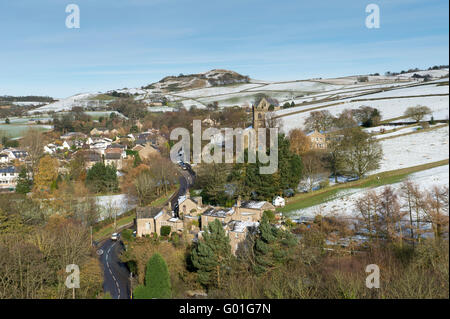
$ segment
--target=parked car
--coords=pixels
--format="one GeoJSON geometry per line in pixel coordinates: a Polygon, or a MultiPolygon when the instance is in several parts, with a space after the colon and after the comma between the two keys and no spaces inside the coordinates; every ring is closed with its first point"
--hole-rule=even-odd
{"type": "Polygon", "coordinates": [[[111,236],[111,240],[116,241],[119,239],[120,235],[119,233],[113,233],[111,236]]]}

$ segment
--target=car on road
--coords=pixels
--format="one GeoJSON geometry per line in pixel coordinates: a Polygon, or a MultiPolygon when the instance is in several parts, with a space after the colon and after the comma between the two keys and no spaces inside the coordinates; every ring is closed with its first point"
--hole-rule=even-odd
{"type": "Polygon", "coordinates": [[[115,241],[119,239],[120,235],[121,234],[115,233],[114,232],[111,236],[111,240],[115,241]]]}

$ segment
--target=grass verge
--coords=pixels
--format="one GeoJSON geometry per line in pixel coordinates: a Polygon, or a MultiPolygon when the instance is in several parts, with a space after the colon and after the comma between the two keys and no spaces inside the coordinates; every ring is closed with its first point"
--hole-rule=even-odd
{"type": "Polygon", "coordinates": [[[444,160],[396,170],[384,172],[367,177],[367,178],[343,184],[334,185],[320,190],[309,193],[303,193],[288,199],[285,207],[279,209],[277,210],[286,213],[294,210],[307,208],[316,205],[332,200],[338,192],[347,189],[376,187],[400,182],[406,178],[410,174],[421,171],[448,164],[450,160],[444,160]]]}

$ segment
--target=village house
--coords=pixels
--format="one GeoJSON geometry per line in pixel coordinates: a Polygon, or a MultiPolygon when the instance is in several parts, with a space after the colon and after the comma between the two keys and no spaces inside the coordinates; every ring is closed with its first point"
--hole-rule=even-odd
{"type": "Polygon", "coordinates": [[[164,208],[160,209],[152,207],[137,207],[136,210],[136,227],[137,225],[136,236],[141,237],[155,233],[159,236],[161,235],[161,227],[166,226],[171,227],[171,232],[181,232],[183,229],[183,221],[173,216],[171,212],[170,212],[164,208]]]}
{"type": "Polygon", "coordinates": [[[0,163],[2,164],[9,163],[9,156],[7,154],[1,153],[0,154],[0,163]]]}
{"type": "Polygon", "coordinates": [[[136,145],[132,150],[138,152],[139,156],[142,160],[147,159],[154,155],[159,154],[159,150],[157,149],[149,143],[148,143],[144,145],[146,146],[140,145],[136,145]]]}
{"type": "Polygon", "coordinates": [[[207,209],[206,209],[201,216],[201,228],[203,231],[207,228],[208,224],[215,221],[216,219],[220,221],[224,226],[233,220],[233,215],[235,214],[235,210],[232,208],[219,208],[211,207],[207,209]]]}
{"type": "Polygon", "coordinates": [[[210,115],[208,113],[208,116],[204,119],[202,120],[202,124],[204,124],[204,125],[213,127],[218,125],[218,122],[214,121],[216,120],[211,119],[210,115]]]}
{"type": "Polygon", "coordinates": [[[105,165],[110,165],[116,167],[117,170],[121,170],[123,167],[123,159],[121,155],[121,153],[113,152],[108,152],[108,149],[105,153],[105,165]]]}
{"type": "Polygon", "coordinates": [[[83,150],[83,153],[85,161],[85,168],[88,169],[92,168],[95,164],[103,162],[101,154],[95,151],[91,150],[83,150]]]}
{"type": "Polygon", "coordinates": [[[316,130],[314,130],[314,131],[307,134],[306,134],[309,138],[311,142],[310,144],[310,148],[314,150],[323,150],[327,148],[327,142],[326,135],[316,130]]]}
{"type": "Polygon", "coordinates": [[[193,197],[191,199],[189,189],[184,196],[180,196],[178,200],[179,214],[180,218],[181,217],[189,215],[194,217],[199,215],[203,213],[206,209],[206,208],[202,206],[202,198],[201,196],[193,197]]]}
{"type": "Polygon", "coordinates": [[[11,191],[15,190],[17,184],[17,180],[19,175],[19,171],[13,166],[10,166],[6,167],[0,168],[0,190],[6,190],[11,191]]]}
{"type": "Polygon", "coordinates": [[[246,241],[247,236],[251,233],[252,234],[256,232],[259,226],[259,222],[240,221],[234,220],[236,221],[232,221],[225,226],[226,233],[230,240],[231,251],[235,256],[237,251],[246,241]]]}
{"type": "Polygon", "coordinates": [[[110,134],[110,131],[106,128],[94,128],[90,131],[90,135],[93,136],[105,136],[110,134]]]}
{"type": "Polygon", "coordinates": [[[89,148],[98,152],[103,155],[105,154],[105,150],[106,150],[108,146],[112,144],[112,140],[108,138],[96,138],[91,141],[90,140],[89,148]]]}
{"type": "Polygon", "coordinates": [[[236,216],[232,219],[237,220],[246,221],[259,222],[261,219],[264,211],[271,211],[275,212],[275,207],[270,203],[266,201],[242,201],[238,199],[234,207],[236,212],[236,216]]]}
{"type": "Polygon", "coordinates": [[[284,207],[285,205],[285,199],[283,197],[279,196],[278,196],[274,198],[272,204],[276,207],[284,207]]]}
{"type": "Polygon", "coordinates": [[[180,196],[178,201],[179,209],[179,217],[175,216],[169,203],[168,208],[161,209],[157,209],[149,207],[141,207],[137,208],[136,222],[137,230],[137,236],[140,237],[156,233],[160,236],[160,230],[162,226],[169,226],[173,232],[182,232],[192,240],[196,241],[202,238],[204,232],[210,223],[219,220],[230,239],[233,254],[235,254],[239,247],[243,245],[249,233],[256,230],[263,215],[264,211],[275,211],[275,206],[266,201],[242,201],[239,199],[233,207],[227,208],[203,206],[201,197],[190,197],[189,190],[185,196],[180,196]],[[198,222],[200,222],[200,228],[198,228],[198,222]],[[194,221],[197,226],[194,227],[194,221]]]}
{"type": "Polygon", "coordinates": [[[23,161],[28,157],[28,153],[24,150],[17,149],[13,148],[8,148],[10,149],[5,149],[0,153],[7,155],[8,157],[8,162],[11,162],[16,160],[23,161]]]}

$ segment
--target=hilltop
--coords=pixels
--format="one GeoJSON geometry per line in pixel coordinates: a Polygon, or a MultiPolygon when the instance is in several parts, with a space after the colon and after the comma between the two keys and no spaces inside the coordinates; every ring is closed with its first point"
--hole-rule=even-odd
{"type": "MultiPolygon", "coordinates": [[[[323,78],[275,82],[254,80],[249,77],[230,70],[216,69],[202,73],[173,76],[167,76],[157,82],[138,88],[125,88],[101,92],[88,92],[72,96],[29,111],[29,113],[40,113],[68,111],[75,106],[79,106],[89,110],[108,110],[108,104],[118,98],[123,97],[132,98],[147,105],[150,111],[156,112],[176,110],[182,108],[190,109],[193,105],[198,108],[205,108],[213,104],[222,107],[236,106],[243,107],[250,106],[258,95],[263,94],[267,95],[278,100],[282,105],[286,103],[298,105],[316,104],[322,102],[338,101],[360,96],[422,85],[418,90],[429,88],[432,82],[448,80],[448,68],[422,70],[414,69],[397,73],[354,75],[335,78],[321,79],[323,78]]],[[[420,91],[413,94],[410,95],[421,95],[420,91]]],[[[422,95],[430,94],[425,90],[422,95]]],[[[410,92],[405,91],[404,95],[410,92]]]]}

